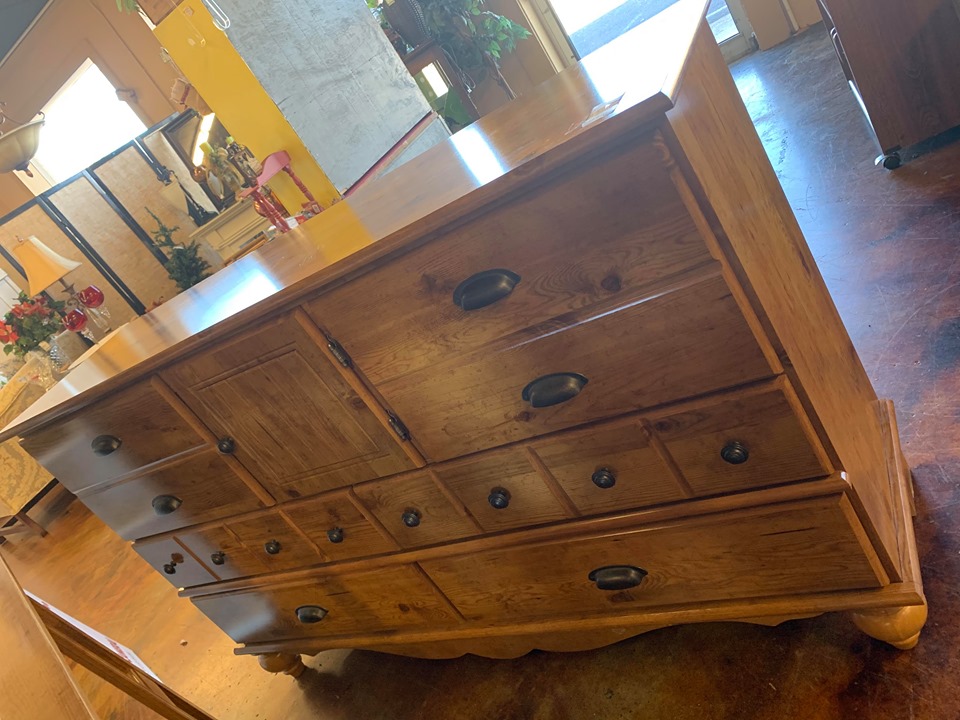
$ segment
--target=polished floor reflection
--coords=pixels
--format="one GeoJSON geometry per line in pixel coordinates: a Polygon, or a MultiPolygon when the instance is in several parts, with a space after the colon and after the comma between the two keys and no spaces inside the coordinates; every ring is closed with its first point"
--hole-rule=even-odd
{"type": "MultiPolygon", "coordinates": [[[[829,39],[819,25],[783,46],[742,60],[733,69],[767,150],[868,371],[880,394],[897,402],[904,448],[917,480],[917,531],[931,617],[916,650],[899,652],[859,634],[847,617],[833,614],[771,628],[729,623],[666,628],[601,650],[567,655],[536,653],[509,662],[468,657],[450,661],[420,661],[365,652],[331,652],[314,657],[301,681],[265,675],[253,659],[233,657],[231,642],[77,502],[51,525],[47,539],[16,537],[1,549],[27,588],[136,650],[170,685],[224,720],[595,720],[645,719],[682,720],[853,720],[951,720],[960,708],[960,629],[952,612],[960,609],[957,586],[960,570],[960,297],[960,142],[915,160],[893,173],[874,168],[875,144],[837,65],[829,39]]],[[[103,718],[137,720],[154,716],[139,711],[83,675],[103,718]]]]}

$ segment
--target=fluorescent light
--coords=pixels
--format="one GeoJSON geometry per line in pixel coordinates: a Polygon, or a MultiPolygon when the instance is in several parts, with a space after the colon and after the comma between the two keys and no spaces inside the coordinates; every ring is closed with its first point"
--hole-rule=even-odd
{"type": "Polygon", "coordinates": [[[201,145],[207,142],[215,119],[215,114],[212,112],[202,117],[195,144],[192,156],[192,161],[194,166],[198,167],[203,164],[204,154],[201,145]]]}

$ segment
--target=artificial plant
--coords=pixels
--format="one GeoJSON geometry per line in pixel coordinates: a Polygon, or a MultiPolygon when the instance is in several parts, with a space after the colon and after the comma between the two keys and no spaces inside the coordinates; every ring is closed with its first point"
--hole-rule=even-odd
{"type": "Polygon", "coordinates": [[[145,208],[157,224],[157,229],[151,232],[154,244],[161,249],[168,258],[164,266],[169,276],[181,291],[186,290],[209,276],[210,265],[199,255],[199,247],[195,240],[185,244],[178,243],[173,240],[173,234],[179,230],[179,226],[169,227],[149,208],[145,208]]]}
{"type": "Polygon", "coordinates": [[[0,342],[4,343],[4,353],[22,357],[39,346],[53,335],[63,330],[63,314],[65,310],[65,304],[42,294],[32,298],[22,292],[18,296],[19,302],[7,312],[0,326],[0,342]]]}

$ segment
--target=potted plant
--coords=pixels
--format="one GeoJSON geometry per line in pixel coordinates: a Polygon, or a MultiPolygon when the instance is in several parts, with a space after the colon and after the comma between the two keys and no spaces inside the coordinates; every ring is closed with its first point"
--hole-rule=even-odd
{"type": "Polygon", "coordinates": [[[179,230],[179,226],[169,227],[149,208],[145,208],[157,224],[157,229],[151,233],[155,245],[162,249],[168,260],[164,266],[169,276],[176,284],[179,289],[183,291],[198,283],[209,275],[210,266],[199,254],[199,247],[194,240],[185,245],[173,241],[173,234],[179,230]]]}
{"type": "Polygon", "coordinates": [[[7,312],[0,326],[0,342],[4,343],[4,354],[13,354],[21,358],[33,350],[45,349],[41,346],[49,341],[51,337],[64,329],[63,318],[66,304],[54,300],[42,294],[32,298],[21,292],[18,298],[19,302],[7,312]]]}

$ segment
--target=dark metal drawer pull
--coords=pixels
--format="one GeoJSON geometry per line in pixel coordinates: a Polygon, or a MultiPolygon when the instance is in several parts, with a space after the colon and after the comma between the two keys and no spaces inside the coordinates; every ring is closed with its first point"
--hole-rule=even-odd
{"type": "Polygon", "coordinates": [[[605,489],[609,489],[615,486],[616,482],[616,477],[610,469],[606,468],[601,468],[596,470],[591,477],[592,481],[598,488],[605,489]]]}
{"type": "Polygon", "coordinates": [[[300,623],[305,624],[316,624],[323,620],[328,615],[328,610],[322,607],[313,605],[305,605],[297,608],[295,612],[300,623]]]}
{"type": "Polygon", "coordinates": [[[510,270],[500,269],[491,269],[474,274],[459,284],[453,294],[453,302],[464,311],[471,311],[481,309],[497,302],[510,295],[520,280],[520,276],[510,270]]]}
{"type": "Polygon", "coordinates": [[[422,515],[420,511],[416,509],[406,509],[401,517],[403,523],[406,527],[411,528],[418,527],[421,523],[422,515]]]}
{"type": "Polygon", "coordinates": [[[218,551],[211,554],[211,562],[215,565],[220,566],[224,565],[226,560],[226,554],[222,551],[218,551]]]}
{"type": "Polygon", "coordinates": [[[497,510],[505,509],[509,506],[511,497],[509,491],[503,488],[493,488],[488,497],[488,502],[490,506],[497,510]]]}
{"type": "Polygon", "coordinates": [[[176,563],[171,562],[163,565],[163,570],[165,574],[172,575],[176,574],[176,563]]]}
{"type": "Polygon", "coordinates": [[[528,384],[522,391],[522,399],[528,402],[535,408],[544,408],[563,403],[572,399],[580,393],[588,382],[586,377],[577,373],[556,373],[540,377],[528,384]]]}
{"type": "Polygon", "coordinates": [[[106,456],[111,454],[120,448],[122,444],[121,439],[111,435],[99,435],[91,443],[91,448],[96,456],[106,456]]]}
{"type": "Polygon", "coordinates": [[[596,584],[598,589],[606,591],[620,591],[638,587],[649,572],[639,567],[622,565],[624,566],[609,566],[598,568],[589,573],[588,579],[596,584]]]}
{"type": "Polygon", "coordinates": [[[218,451],[222,454],[234,454],[236,447],[235,439],[228,437],[224,437],[219,440],[217,444],[218,451]]]}
{"type": "Polygon", "coordinates": [[[281,543],[275,539],[269,541],[264,544],[264,549],[268,554],[272,555],[276,555],[280,553],[282,548],[281,543]]]}
{"type": "Polygon", "coordinates": [[[736,441],[729,443],[723,447],[720,453],[721,458],[726,462],[730,464],[737,465],[745,463],[749,458],[749,452],[746,446],[740,442],[736,441]]]}
{"type": "Polygon", "coordinates": [[[327,531],[327,536],[329,541],[334,544],[338,544],[344,542],[344,532],[342,528],[336,527],[327,531]]]}
{"type": "Polygon", "coordinates": [[[169,515],[176,511],[182,506],[182,499],[172,495],[159,495],[152,500],[152,507],[157,516],[162,516],[169,515]]]}

